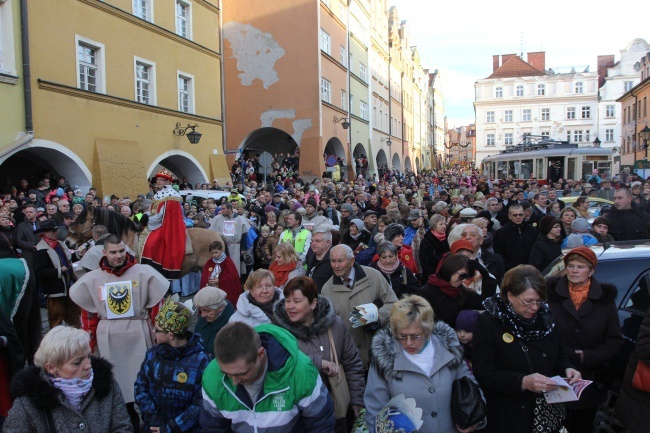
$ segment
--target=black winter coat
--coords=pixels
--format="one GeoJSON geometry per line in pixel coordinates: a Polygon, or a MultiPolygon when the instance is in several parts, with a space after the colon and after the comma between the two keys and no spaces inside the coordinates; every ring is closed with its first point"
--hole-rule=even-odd
{"type": "Polygon", "coordinates": [[[422,272],[421,277],[421,282],[426,282],[429,276],[435,273],[438,265],[443,255],[451,250],[446,238],[443,242],[439,240],[432,234],[432,230],[428,230],[425,234],[420,244],[419,257],[422,272]]]}
{"type": "Polygon", "coordinates": [[[480,257],[488,271],[497,279],[497,283],[500,285],[502,280],[505,273],[503,258],[502,257],[487,250],[486,248],[482,247],[481,250],[481,257],[480,257]]]}
{"type": "MultiPolygon", "coordinates": [[[[480,314],[476,325],[472,345],[473,373],[484,393],[487,403],[487,416],[488,424],[484,431],[488,433],[527,433],[532,431],[533,412],[536,394],[529,391],[522,391],[522,382],[524,377],[532,373],[518,339],[508,332],[499,319],[494,318],[488,312],[480,314]]],[[[534,371],[548,377],[559,375],[564,377],[566,368],[573,368],[564,355],[561,346],[559,334],[555,328],[550,334],[540,340],[525,342],[534,371]]]]}
{"type": "Polygon", "coordinates": [[[592,277],[588,297],[577,312],[570,298],[567,276],[547,278],[548,305],[555,317],[556,323],[556,328],[560,334],[565,355],[572,364],[581,372],[583,379],[596,381],[585,390],[578,402],[567,404],[567,408],[574,409],[581,409],[595,407],[606,399],[606,391],[603,385],[599,380],[603,380],[602,370],[615,356],[624,344],[615,301],[617,293],[616,287],[611,284],[602,284],[592,277]],[[584,363],[580,363],[580,356],[575,353],[576,350],[584,350],[584,363]]]}
{"type": "Polygon", "coordinates": [[[540,235],[537,241],[532,246],[529,259],[529,264],[535,267],[541,272],[561,254],[561,242],[552,240],[545,235],[540,235]]]}
{"type": "Polygon", "coordinates": [[[493,247],[495,252],[503,257],[505,269],[507,271],[521,264],[528,264],[531,249],[533,244],[537,239],[539,233],[535,228],[524,223],[519,226],[509,223],[497,230],[493,247]]]}
{"type": "Polygon", "coordinates": [[[400,263],[395,271],[389,276],[386,275],[378,268],[378,261],[373,263],[369,266],[381,272],[382,276],[388,281],[389,285],[394,292],[398,299],[407,294],[416,294],[420,286],[419,281],[412,272],[402,264],[400,263]]]}
{"type": "Polygon", "coordinates": [[[319,293],[321,292],[324,285],[331,277],[333,273],[330,260],[330,251],[327,252],[321,261],[317,261],[316,256],[312,249],[310,248],[307,253],[306,259],[307,265],[307,275],[314,280],[317,286],[319,293]]]}
{"type": "Polygon", "coordinates": [[[642,239],[648,222],[650,222],[650,214],[643,212],[638,206],[631,209],[625,210],[620,210],[613,208],[607,216],[610,223],[609,230],[609,234],[611,234],[615,241],[642,239]]]}
{"type": "Polygon", "coordinates": [[[436,321],[443,321],[453,328],[455,328],[456,318],[461,310],[483,310],[482,301],[488,297],[494,294],[494,289],[491,293],[484,289],[480,295],[461,286],[460,293],[456,299],[444,294],[440,288],[428,283],[418,289],[418,294],[427,300],[433,309],[435,314],[436,321]]]}

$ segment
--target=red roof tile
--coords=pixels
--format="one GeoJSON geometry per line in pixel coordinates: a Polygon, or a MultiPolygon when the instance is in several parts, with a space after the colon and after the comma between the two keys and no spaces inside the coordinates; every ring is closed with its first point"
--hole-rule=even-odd
{"type": "Polygon", "coordinates": [[[501,78],[521,77],[528,76],[541,76],[546,75],[546,73],[535,68],[517,56],[512,56],[507,60],[493,73],[486,79],[501,78]]]}

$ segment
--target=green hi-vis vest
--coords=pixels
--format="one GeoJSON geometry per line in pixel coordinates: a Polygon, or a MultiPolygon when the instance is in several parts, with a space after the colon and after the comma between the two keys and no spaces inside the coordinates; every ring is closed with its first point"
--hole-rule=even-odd
{"type": "Polygon", "coordinates": [[[299,255],[304,252],[305,243],[310,232],[306,229],[302,229],[298,234],[294,240],[293,235],[291,228],[282,232],[280,240],[282,242],[290,242],[294,247],[294,248],[299,255]]]}

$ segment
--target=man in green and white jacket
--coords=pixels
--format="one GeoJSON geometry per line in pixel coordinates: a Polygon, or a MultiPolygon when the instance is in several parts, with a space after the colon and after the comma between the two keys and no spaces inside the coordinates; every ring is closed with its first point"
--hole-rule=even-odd
{"type": "Polygon", "coordinates": [[[300,432],[327,433],[334,431],[335,420],[332,400],[316,368],[308,357],[299,350],[295,338],[287,331],[274,325],[266,324],[253,328],[241,322],[233,322],[221,329],[215,340],[215,358],[203,373],[203,402],[199,420],[203,433],[250,433],[296,433],[300,432]]]}

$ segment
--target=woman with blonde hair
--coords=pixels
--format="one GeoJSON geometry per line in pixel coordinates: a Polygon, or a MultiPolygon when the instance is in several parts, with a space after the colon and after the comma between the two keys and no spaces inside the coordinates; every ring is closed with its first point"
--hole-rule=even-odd
{"type": "Polygon", "coordinates": [[[424,433],[467,433],[485,424],[485,420],[466,429],[459,428],[452,419],[450,402],[453,381],[466,376],[475,381],[463,359],[463,350],[453,328],[441,321],[436,322],[433,310],[425,299],[416,295],[407,295],[393,305],[390,315],[390,331],[382,328],[373,338],[371,348],[372,356],[364,398],[366,406],[366,423],[369,431],[374,431],[378,413],[393,397],[402,394],[407,398],[414,398],[422,412],[423,424],[417,432],[424,433]]]}
{"type": "Polygon", "coordinates": [[[249,276],[244,286],[244,293],[241,294],[237,302],[237,311],[229,318],[229,323],[238,321],[246,323],[253,327],[261,324],[270,323],[273,315],[273,305],[277,300],[285,298],[281,289],[275,287],[275,279],[271,270],[259,269],[252,272],[249,276]]]}
{"type": "Polygon", "coordinates": [[[286,283],[295,277],[305,275],[305,270],[301,262],[299,256],[291,243],[283,242],[274,247],[273,257],[274,257],[273,261],[269,266],[269,270],[272,272],[275,279],[275,284],[279,289],[283,289],[286,283]]]}
{"type": "Polygon", "coordinates": [[[90,433],[121,433],[134,432],[119,386],[112,375],[112,365],[104,359],[91,357],[90,336],[86,331],[71,327],[57,326],[50,330],[44,337],[34,357],[35,366],[30,366],[17,373],[12,383],[12,389],[15,400],[3,427],[3,432],[12,433],[66,432],[86,429],[90,433]]]}

